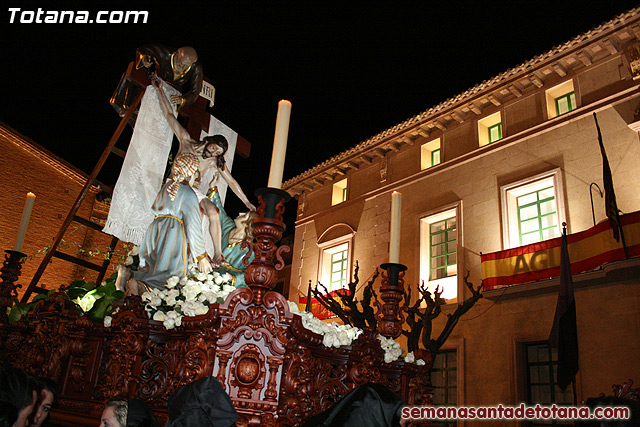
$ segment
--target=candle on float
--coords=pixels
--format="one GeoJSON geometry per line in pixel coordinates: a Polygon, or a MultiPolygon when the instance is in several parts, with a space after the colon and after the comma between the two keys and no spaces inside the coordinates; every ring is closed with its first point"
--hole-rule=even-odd
{"type": "Polygon", "coordinates": [[[401,198],[402,194],[396,191],[392,192],[391,209],[390,241],[389,259],[389,263],[399,263],[400,251],[400,236],[401,214],[401,198]]]}
{"type": "Polygon", "coordinates": [[[269,177],[268,182],[268,187],[273,188],[281,189],[287,142],[291,109],[292,103],[287,100],[281,100],[278,104],[278,109],[275,132],[269,177]]]}
{"type": "Polygon", "coordinates": [[[13,251],[21,251],[22,249],[30,217],[35,199],[36,195],[30,192],[27,195],[20,226],[14,247],[13,251]]]}

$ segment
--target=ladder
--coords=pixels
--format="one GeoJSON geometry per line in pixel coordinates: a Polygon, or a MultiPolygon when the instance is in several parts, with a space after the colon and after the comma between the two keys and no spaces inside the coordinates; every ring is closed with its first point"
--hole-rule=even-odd
{"type": "MultiPolygon", "coordinates": [[[[54,257],[100,272],[96,281],[99,285],[103,279],[110,263],[110,259],[105,259],[102,264],[93,264],[83,259],[66,254],[59,251],[57,249],[71,223],[75,222],[90,228],[101,231],[102,227],[94,222],[87,220],[76,215],[91,186],[104,165],[110,153],[114,152],[120,155],[122,150],[119,150],[115,145],[127,124],[132,117],[142,98],[143,92],[140,92],[120,122],[93,170],[87,179],[81,191],[72,207],[67,215],[56,236],[50,250],[46,253],[40,265],[21,299],[23,303],[27,302],[30,296],[34,291],[43,292],[47,290],[37,285],[51,259],[54,257]]],[[[117,237],[113,237],[109,246],[113,250],[118,241],[117,237]]]]}

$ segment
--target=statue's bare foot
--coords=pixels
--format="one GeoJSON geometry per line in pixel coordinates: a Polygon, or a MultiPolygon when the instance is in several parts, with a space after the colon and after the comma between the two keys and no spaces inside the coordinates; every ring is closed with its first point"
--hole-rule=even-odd
{"type": "Polygon", "coordinates": [[[115,283],[116,289],[125,292],[127,287],[127,282],[130,276],[130,270],[120,263],[117,267],[117,277],[115,283]]]}

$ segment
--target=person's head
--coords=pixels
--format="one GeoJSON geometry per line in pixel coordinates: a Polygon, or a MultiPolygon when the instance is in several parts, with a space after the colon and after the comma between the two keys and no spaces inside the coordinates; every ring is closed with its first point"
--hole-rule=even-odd
{"type": "Polygon", "coordinates": [[[106,403],[101,418],[101,422],[99,427],[126,427],[127,423],[128,401],[123,398],[111,398],[106,403]]]}
{"type": "Polygon", "coordinates": [[[30,416],[36,403],[37,395],[37,387],[35,379],[21,370],[7,366],[0,366],[0,394],[0,426],[8,425],[14,427],[26,427],[30,416]]]}
{"type": "Polygon", "coordinates": [[[53,381],[47,378],[42,377],[38,378],[39,388],[38,399],[32,415],[31,427],[40,427],[47,418],[57,396],[57,384],[53,381]]]}
{"type": "Polygon", "coordinates": [[[249,211],[249,212],[240,213],[234,221],[237,228],[242,230],[246,240],[251,241],[253,236],[251,225],[253,219],[257,216],[256,212],[249,211]]]}
{"type": "Polygon", "coordinates": [[[185,46],[178,49],[174,54],[173,67],[178,73],[183,73],[189,70],[189,68],[198,60],[197,54],[194,48],[189,46],[185,46]]]}
{"type": "Polygon", "coordinates": [[[222,135],[215,135],[206,137],[202,139],[203,148],[202,157],[206,159],[207,158],[217,157],[217,166],[221,169],[225,163],[224,156],[228,149],[229,144],[226,138],[222,135]]]}

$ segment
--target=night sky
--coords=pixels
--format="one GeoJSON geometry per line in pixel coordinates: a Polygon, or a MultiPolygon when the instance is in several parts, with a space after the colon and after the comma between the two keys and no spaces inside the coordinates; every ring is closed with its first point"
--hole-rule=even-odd
{"type": "MultiPolygon", "coordinates": [[[[153,1],[41,1],[10,0],[1,10],[2,82],[0,120],[87,173],[91,171],[120,120],[108,101],[139,44],[158,43],[173,46],[191,45],[198,51],[205,73],[216,87],[216,101],[210,112],[253,144],[250,159],[236,158],[232,172],[248,195],[267,181],[278,99],[288,99],[293,103],[284,181],[396,124],[540,54],[636,6],[632,1],[573,2],[519,1],[500,2],[316,1],[184,1],[172,3],[153,1]],[[35,11],[39,10],[148,10],[149,18],[147,24],[71,24],[19,23],[20,11],[11,24],[9,7],[35,11]]],[[[120,166],[114,155],[99,180],[113,186],[120,166]]],[[[232,215],[243,206],[233,195],[226,202],[232,215]]],[[[118,145],[124,149],[128,140],[123,139],[118,145]]],[[[296,211],[292,202],[287,210],[296,211]]]]}

